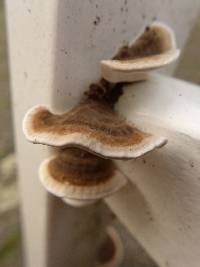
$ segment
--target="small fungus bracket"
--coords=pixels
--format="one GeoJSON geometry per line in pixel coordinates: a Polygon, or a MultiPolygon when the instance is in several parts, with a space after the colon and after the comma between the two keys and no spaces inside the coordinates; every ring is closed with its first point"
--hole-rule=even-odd
{"type": "Polygon", "coordinates": [[[101,73],[103,78],[109,81],[114,83],[123,82],[129,82],[140,81],[148,79],[148,72],[165,66],[171,63],[178,58],[180,52],[178,48],[177,50],[175,35],[173,31],[170,27],[163,23],[159,22],[155,22],[150,25],[146,27],[144,31],[138,35],[138,37],[134,39],[134,41],[127,46],[122,47],[114,56],[112,59],[104,60],[101,61],[101,73]]]}

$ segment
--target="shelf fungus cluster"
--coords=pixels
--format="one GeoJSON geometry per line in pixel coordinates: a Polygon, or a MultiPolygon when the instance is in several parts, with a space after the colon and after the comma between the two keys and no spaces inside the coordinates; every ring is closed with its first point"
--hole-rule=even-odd
{"type": "Polygon", "coordinates": [[[25,116],[23,123],[23,130],[26,137],[30,142],[40,144],[56,147],[57,151],[54,156],[42,162],[39,172],[41,181],[48,191],[61,198],[66,202],[75,206],[83,206],[92,203],[113,193],[126,184],[126,179],[123,175],[117,168],[113,160],[121,160],[138,158],[146,153],[151,151],[164,145],[167,141],[164,137],[144,132],[135,125],[128,122],[117,114],[114,109],[115,104],[123,92],[123,87],[126,82],[132,82],[139,79],[135,79],[137,72],[159,67],[167,64],[177,57],[179,52],[175,47],[175,40],[171,30],[165,25],[158,23],[154,23],[146,29],[144,33],[140,36],[136,40],[132,46],[120,50],[116,56],[111,60],[101,62],[103,78],[98,82],[91,85],[78,104],[73,108],[61,114],[55,114],[47,107],[43,105],[38,105],[30,109],[25,116]],[[113,83],[113,78],[109,79],[108,77],[115,77],[113,83]]]}

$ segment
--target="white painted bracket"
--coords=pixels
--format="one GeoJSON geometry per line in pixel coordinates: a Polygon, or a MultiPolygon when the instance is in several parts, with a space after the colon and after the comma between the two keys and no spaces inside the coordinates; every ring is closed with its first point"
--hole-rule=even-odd
{"type": "Polygon", "coordinates": [[[136,122],[146,129],[151,129],[152,132],[160,132],[168,138],[168,144],[164,147],[136,161],[131,161],[117,162],[119,167],[131,182],[125,188],[113,196],[107,199],[107,203],[115,212],[119,218],[127,227],[160,266],[183,267],[189,266],[194,267],[198,267],[200,260],[199,248],[200,244],[200,126],[200,87],[191,84],[173,79],[157,76],[152,76],[150,81],[136,84],[124,89],[124,93],[116,109],[130,121],[136,122]]]}

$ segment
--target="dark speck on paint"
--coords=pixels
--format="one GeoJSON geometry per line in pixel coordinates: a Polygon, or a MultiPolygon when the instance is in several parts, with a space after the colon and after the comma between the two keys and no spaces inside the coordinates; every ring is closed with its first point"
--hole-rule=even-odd
{"type": "Polygon", "coordinates": [[[157,19],[156,15],[155,17],[154,15],[152,18],[152,21],[156,21],[157,19]]]}
{"type": "Polygon", "coordinates": [[[93,22],[93,23],[95,26],[99,24],[101,19],[100,18],[99,16],[96,16],[94,21],[93,22]]]}
{"type": "Polygon", "coordinates": [[[59,50],[64,53],[66,55],[69,53],[64,49],[59,50]]]}
{"type": "Polygon", "coordinates": [[[190,167],[193,168],[194,167],[194,163],[192,162],[190,162],[190,167]]]}
{"type": "Polygon", "coordinates": [[[24,77],[27,78],[28,78],[28,73],[26,72],[24,72],[24,77]]]}
{"type": "Polygon", "coordinates": [[[146,15],[144,14],[142,14],[142,19],[146,19],[146,15]]]}
{"type": "Polygon", "coordinates": [[[142,159],[144,165],[145,163],[146,165],[146,160],[144,159],[142,159]]]}

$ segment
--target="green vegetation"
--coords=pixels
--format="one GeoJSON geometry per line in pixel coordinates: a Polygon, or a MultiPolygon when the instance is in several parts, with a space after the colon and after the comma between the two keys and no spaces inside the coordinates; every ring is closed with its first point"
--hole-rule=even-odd
{"type": "Polygon", "coordinates": [[[2,266],[2,264],[6,264],[6,263],[10,262],[11,258],[16,257],[18,253],[18,251],[20,244],[20,233],[18,229],[17,229],[10,234],[2,247],[1,249],[0,247],[0,266],[2,266]]]}

